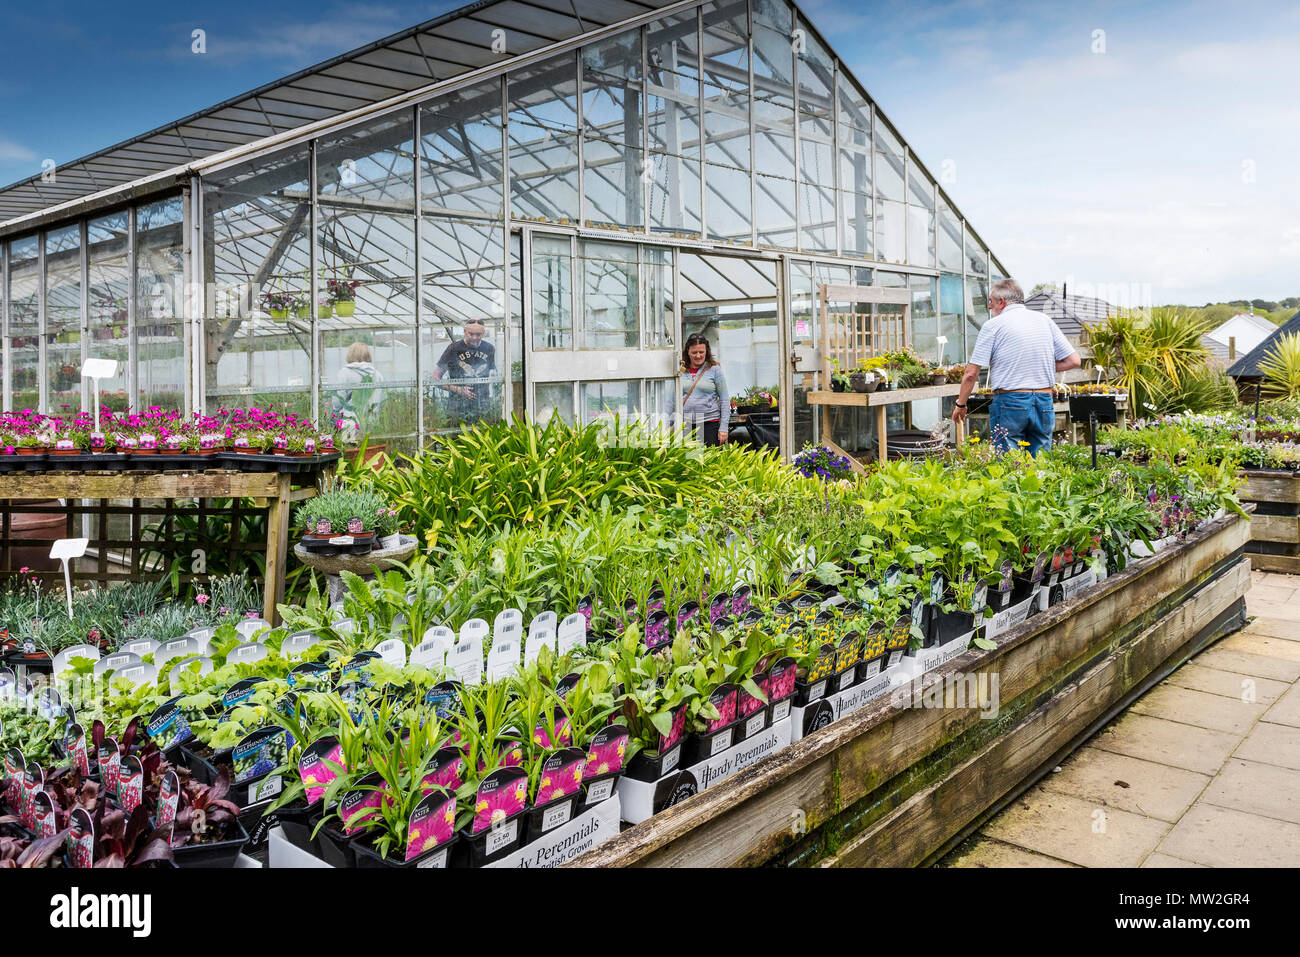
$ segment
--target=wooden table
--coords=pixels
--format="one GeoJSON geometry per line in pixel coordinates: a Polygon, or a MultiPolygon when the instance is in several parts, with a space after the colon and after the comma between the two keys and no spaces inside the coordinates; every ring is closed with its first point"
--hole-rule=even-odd
{"type": "MultiPolygon", "coordinates": [[[[869,393],[822,391],[814,391],[807,394],[807,404],[822,406],[822,444],[848,459],[856,471],[864,471],[861,465],[830,438],[831,432],[831,407],[867,407],[876,408],[876,418],[879,462],[887,462],[887,406],[916,401],[957,396],[960,391],[960,383],[936,386],[880,391],[869,393]]],[[[964,424],[956,426],[955,438],[958,446],[965,438],[964,424]]]]}
{"type": "MultiPolygon", "coordinates": [[[[6,498],[0,502],[4,515],[0,538],[5,547],[15,547],[32,542],[10,539],[10,500],[33,500],[130,499],[135,506],[140,499],[180,500],[222,498],[252,498],[257,508],[269,508],[265,569],[263,617],[276,624],[278,605],[283,602],[289,539],[289,520],[293,504],[316,496],[320,479],[333,471],[333,464],[311,473],[246,472],[218,469],[199,471],[60,471],[11,473],[0,476],[0,488],[6,498]]],[[[99,538],[91,538],[91,546],[112,547],[106,532],[106,518],[101,518],[99,538]]],[[[101,574],[79,575],[79,579],[106,580],[110,577],[102,572],[106,563],[101,557],[101,574]]],[[[66,503],[70,515],[75,507],[84,515],[95,511],[66,503]]],[[[29,505],[15,510],[33,510],[29,505]]]]}

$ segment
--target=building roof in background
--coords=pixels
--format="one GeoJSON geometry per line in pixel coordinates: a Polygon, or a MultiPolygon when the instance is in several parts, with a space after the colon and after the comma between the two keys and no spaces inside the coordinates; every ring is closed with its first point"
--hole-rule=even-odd
{"type": "Polygon", "coordinates": [[[56,167],[53,177],[41,173],[0,189],[0,223],[182,166],[187,163],[492,65],[667,6],[674,0],[481,0],[328,60],[128,140],[56,167]]]}
{"type": "Polygon", "coordinates": [[[1278,328],[1273,322],[1265,317],[1249,313],[1238,313],[1205,335],[1226,347],[1230,338],[1236,338],[1238,354],[1248,351],[1272,335],[1278,328]]]}
{"type": "Polygon", "coordinates": [[[1273,333],[1230,367],[1227,371],[1229,375],[1235,378],[1263,378],[1259,368],[1259,363],[1271,352],[1273,343],[1282,335],[1300,334],[1300,312],[1297,312],[1283,325],[1275,329],[1273,333]]]}
{"type": "Polygon", "coordinates": [[[1052,318],[1067,336],[1079,336],[1085,327],[1099,323],[1114,315],[1116,311],[1114,306],[1102,300],[1090,297],[1047,291],[1041,291],[1029,297],[1025,303],[1028,308],[1045,314],[1052,318]]]}

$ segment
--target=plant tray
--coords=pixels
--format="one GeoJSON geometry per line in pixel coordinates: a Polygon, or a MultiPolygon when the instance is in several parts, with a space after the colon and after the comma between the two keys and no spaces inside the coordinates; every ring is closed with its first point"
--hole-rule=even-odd
{"type": "Polygon", "coordinates": [[[297,456],[227,452],[221,452],[209,457],[218,459],[223,467],[248,472],[272,472],[296,474],[316,472],[339,459],[342,453],[336,452],[307,456],[297,456]]]}
{"type": "Polygon", "coordinates": [[[0,658],[10,669],[25,668],[28,672],[45,673],[52,673],[53,667],[53,659],[48,656],[27,656],[19,649],[7,653],[0,658]]]}
{"type": "Polygon", "coordinates": [[[248,840],[248,835],[242,824],[236,821],[234,825],[237,831],[236,836],[225,841],[173,848],[173,856],[178,867],[185,868],[232,868],[248,840]]]}

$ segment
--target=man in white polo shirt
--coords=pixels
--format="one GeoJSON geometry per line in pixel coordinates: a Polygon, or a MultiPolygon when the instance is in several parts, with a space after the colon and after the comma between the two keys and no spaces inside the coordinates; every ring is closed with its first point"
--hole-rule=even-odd
{"type": "Polygon", "coordinates": [[[988,384],[994,394],[990,408],[989,425],[992,440],[998,452],[1022,446],[1032,455],[1051,446],[1054,417],[1051,389],[1056,373],[1080,367],[1082,360],[1055,323],[1047,315],[1025,308],[1023,289],[1011,278],[995,282],[990,289],[989,304],[992,317],[979,332],[975,347],[965,371],[952,419],[960,424],[967,415],[967,401],[978,380],[980,368],[991,368],[988,384]]]}

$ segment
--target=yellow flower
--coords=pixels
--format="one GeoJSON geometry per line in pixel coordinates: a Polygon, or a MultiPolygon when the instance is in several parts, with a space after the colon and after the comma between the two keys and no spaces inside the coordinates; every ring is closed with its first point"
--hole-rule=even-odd
{"type": "Polygon", "coordinates": [[[1024,440],[1019,440],[1017,444],[1021,447],[1029,447],[1030,443],[1024,440]]]}

